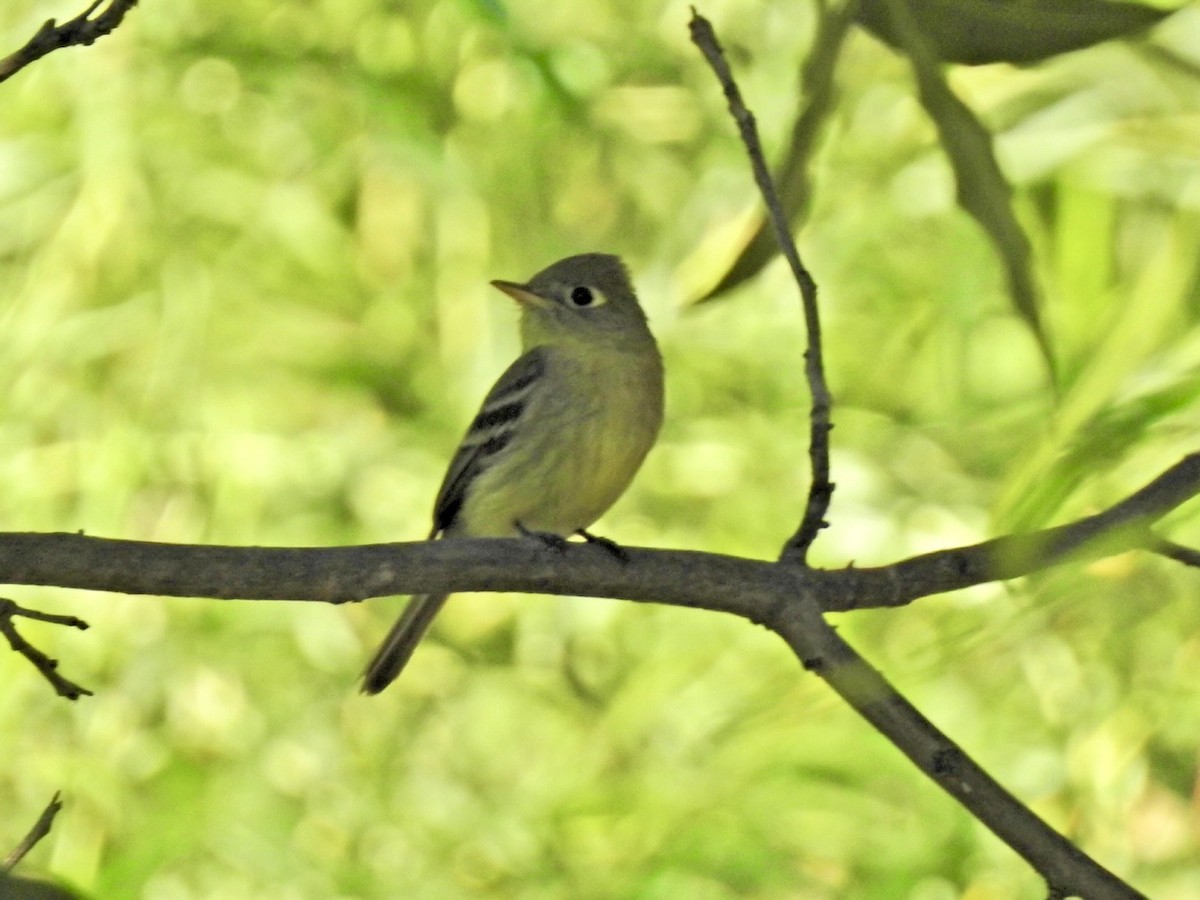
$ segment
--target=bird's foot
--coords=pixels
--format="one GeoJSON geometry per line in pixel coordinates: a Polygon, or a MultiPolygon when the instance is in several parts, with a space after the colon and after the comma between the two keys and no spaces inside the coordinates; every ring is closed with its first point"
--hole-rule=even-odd
{"type": "Polygon", "coordinates": [[[523,525],[519,520],[513,523],[517,530],[522,536],[536,540],[548,549],[558,553],[565,553],[570,543],[562,536],[554,533],[530,529],[523,525]]]}
{"type": "Polygon", "coordinates": [[[596,545],[604,549],[616,559],[623,564],[627,564],[630,560],[628,553],[618,544],[610,539],[597,535],[591,533],[584,529],[579,529],[575,532],[586,540],[587,543],[596,545]]]}

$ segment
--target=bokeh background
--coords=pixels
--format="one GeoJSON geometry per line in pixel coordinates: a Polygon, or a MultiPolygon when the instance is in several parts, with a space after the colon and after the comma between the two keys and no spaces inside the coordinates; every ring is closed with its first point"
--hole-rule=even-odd
{"type": "MultiPolygon", "coordinates": [[[[504,0],[145,0],[112,37],[51,55],[0,86],[0,510],[4,527],[167,541],[278,545],[335,545],[421,538],[443,467],[483,392],[516,351],[515,311],[486,281],[523,278],[560,256],[593,248],[629,260],[669,365],[669,423],[634,487],[596,529],[620,542],[772,557],[798,521],[807,484],[804,341],[796,291],[780,263],[718,302],[688,305],[733,257],[757,199],[722,97],[687,35],[687,2],[504,0]]],[[[353,607],[132,597],[14,587],[15,600],[90,621],[86,634],[22,622],[23,631],[97,695],[69,705],[13,653],[0,653],[0,846],[13,846],[57,789],[68,805],[22,871],[50,873],[99,898],[886,898],[1040,897],[1039,879],[756,627],[714,614],[587,599],[478,595],[455,599],[399,684],[378,699],[358,696],[355,677],[401,603],[382,598],[353,607]]],[[[978,227],[955,206],[953,181],[903,59],[863,33],[852,34],[836,75],[840,93],[815,164],[816,197],[800,244],[820,285],[835,411],[833,523],[814,550],[820,565],[871,564],[1085,515],[1118,500],[1196,446],[1200,427],[1200,12],[1187,7],[1138,42],[1107,44],[1037,65],[952,69],[950,82],[992,129],[1034,248],[1063,386],[1056,402],[1035,344],[1007,298],[1001,269],[978,227]]],[[[894,609],[838,617],[837,626],[942,728],[1055,826],[1156,899],[1199,896],[1200,574],[1140,553],[894,609]]],[[[813,35],[814,9],[792,0],[716,0],[702,4],[726,46],[771,153],[778,153],[798,110],[797,75],[813,35]]],[[[0,7],[2,53],[20,46],[46,18],[80,12],[64,0],[12,0],[0,7]]],[[[1200,545],[1196,510],[1185,506],[1164,530],[1200,545]]]]}

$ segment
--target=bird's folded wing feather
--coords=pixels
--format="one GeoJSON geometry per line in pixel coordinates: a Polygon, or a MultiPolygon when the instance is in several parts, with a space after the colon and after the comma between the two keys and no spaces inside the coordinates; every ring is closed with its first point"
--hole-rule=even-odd
{"type": "Polygon", "coordinates": [[[509,443],[515,434],[530,397],[546,370],[545,351],[541,348],[534,348],[515,360],[500,377],[486,397],[450,463],[435,503],[433,535],[445,531],[453,525],[464,501],[471,483],[509,443]]]}

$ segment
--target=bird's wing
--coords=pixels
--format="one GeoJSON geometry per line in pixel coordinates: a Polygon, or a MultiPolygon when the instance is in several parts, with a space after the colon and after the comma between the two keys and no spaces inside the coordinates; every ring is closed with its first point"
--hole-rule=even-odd
{"type": "Polygon", "coordinates": [[[459,512],[471,483],[478,474],[489,466],[494,456],[504,449],[513,438],[532,391],[546,371],[545,351],[541,348],[534,348],[515,360],[499,378],[486,397],[450,463],[435,502],[433,536],[450,528],[459,512]]]}

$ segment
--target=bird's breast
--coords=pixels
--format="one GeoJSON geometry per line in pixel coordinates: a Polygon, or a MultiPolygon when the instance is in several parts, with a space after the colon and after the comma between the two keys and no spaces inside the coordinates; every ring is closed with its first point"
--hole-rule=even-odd
{"type": "Polygon", "coordinates": [[[567,535],[594,523],[625,491],[657,437],[662,418],[663,384],[661,363],[657,355],[615,354],[596,360],[549,355],[547,375],[529,404],[503,457],[477,479],[465,504],[471,534],[512,534],[515,521],[527,528],[567,535]]]}

